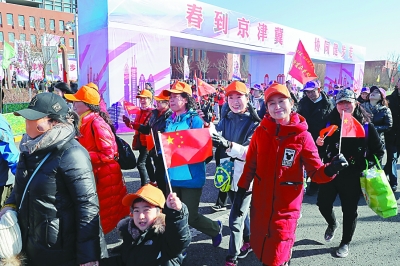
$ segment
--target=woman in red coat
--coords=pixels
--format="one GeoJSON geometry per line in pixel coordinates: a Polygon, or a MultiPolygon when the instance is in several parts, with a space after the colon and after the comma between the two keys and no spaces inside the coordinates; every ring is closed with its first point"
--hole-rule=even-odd
{"type": "Polygon", "coordinates": [[[66,94],[64,95],[67,100],[73,101],[73,105],[74,109],[80,117],[79,127],[81,135],[77,141],[88,150],[92,163],[100,206],[100,217],[103,230],[105,234],[110,233],[121,219],[129,214],[129,207],[122,206],[122,198],[128,193],[124,182],[119,164],[115,159],[118,157],[118,149],[115,141],[114,130],[112,123],[108,115],[101,111],[99,106],[100,98],[99,92],[89,86],[83,86],[74,94],[66,94]]]}
{"type": "Polygon", "coordinates": [[[240,212],[240,206],[242,202],[242,195],[248,190],[253,180],[253,195],[250,214],[250,227],[251,233],[250,244],[254,252],[263,264],[271,266],[287,265],[291,257],[291,252],[295,239],[295,230],[300,213],[303,196],[303,166],[314,182],[320,183],[329,182],[337,172],[348,165],[346,160],[340,154],[335,157],[330,164],[324,165],[320,159],[313,139],[307,130],[308,126],[304,118],[292,111],[293,101],[287,88],[283,85],[274,82],[266,91],[265,100],[269,114],[266,114],[259,126],[254,133],[249,146],[243,173],[238,183],[239,189],[234,201],[233,208],[240,212]]]}

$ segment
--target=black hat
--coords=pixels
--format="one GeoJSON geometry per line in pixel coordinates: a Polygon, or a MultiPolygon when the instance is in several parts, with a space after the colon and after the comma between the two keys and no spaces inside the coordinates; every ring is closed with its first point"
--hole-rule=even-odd
{"type": "Polygon", "coordinates": [[[69,85],[68,87],[68,84],[64,82],[59,82],[55,84],[54,87],[60,90],[65,93],[70,94],[74,94],[74,93],[71,89],[69,85]]]}
{"type": "Polygon", "coordinates": [[[68,113],[68,107],[66,101],[60,96],[54,93],[44,92],[46,93],[40,93],[35,96],[31,101],[27,109],[22,110],[14,112],[14,115],[23,117],[28,120],[37,120],[47,116],[48,115],[52,114],[64,116],[68,113]]]}

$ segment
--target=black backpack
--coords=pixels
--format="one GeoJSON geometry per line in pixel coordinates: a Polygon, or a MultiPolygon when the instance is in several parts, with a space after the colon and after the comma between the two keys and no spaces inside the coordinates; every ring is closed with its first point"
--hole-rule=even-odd
{"type": "Polygon", "coordinates": [[[119,158],[116,158],[117,161],[122,169],[125,170],[134,169],[137,165],[135,154],[133,152],[129,144],[121,138],[118,136],[114,134],[115,136],[116,143],[118,147],[119,158]]]}
{"type": "MultiPolygon", "coordinates": [[[[128,143],[114,133],[113,133],[115,138],[116,144],[117,144],[119,157],[117,158],[116,156],[115,160],[119,163],[121,169],[123,170],[127,170],[134,169],[137,165],[135,154],[134,155],[133,151],[128,143]]],[[[92,121],[91,128],[93,136],[94,137],[93,123],[92,121]]]]}

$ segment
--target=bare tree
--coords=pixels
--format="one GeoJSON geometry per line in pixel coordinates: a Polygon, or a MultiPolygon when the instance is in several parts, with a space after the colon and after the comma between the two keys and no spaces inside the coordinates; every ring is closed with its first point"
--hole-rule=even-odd
{"type": "MultiPolygon", "coordinates": [[[[31,74],[33,70],[37,68],[42,69],[42,75],[44,79],[46,76],[46,69],[54,58],[58,52],[58,44],[61,43],[65,42],[65,31],[61,33],[55,30],[56,24],[50,25],[50,20],[44,21],[39,20],[35,20],[33,27],[34,30],[29,32],[30,34],[30,42],[19,42],[20,49],[20,53],[22,53],[25,62],[19,62],[21,67],[27,71],[29,75],[28,79],[28,83],[30,86],[31,78],[31,74]]],[[[54,65],[58,68],[58,62],[54,65]]]]}
{"type": "Polygon", "coordinates": [[[249,58],[248,56],[244,56],[240,66],[240,71],[242,79],[243,79],[247,80],[249,72],[249,58]]]}
{"type": "Polygon", "coordinates": [[[316,63],[314,65],[314,70],[317,77],[320,82],[320,84],[324,84],[325,77],[326,73],[326,64],[322,64],[316,63]]]}
{"type": "Polygon", "coordinates": [[[218,60],[216,64],[214,64],[214,67],[217,68],[220,73],[222,77],[223,80],[224,78],[228,80],[231,72],[232,71],[231,68],[228,63],[228,57],[226,53],[225,56],[221,59],[218,60]]]}
{"type": "Polygon", "coordinates": [[[197,62],[197,66],[199,70],[203,73],[203,78],[207,77],[206,76],[206,72],[207,74],[211,66],[211,64],[207,56],[205,56],[205,57],[201,59],[198,61],[197,62]]]}
{"type": "Polygon", "coordinates": [[[400,54],[395,52],[393,52],[388,55],[384,72],[386,72],[386,75],[388,79],[388,87],[389,89],[394,81],[395,83],[394,79],[398,76],[399,72],[400,60],[400,54]]]}

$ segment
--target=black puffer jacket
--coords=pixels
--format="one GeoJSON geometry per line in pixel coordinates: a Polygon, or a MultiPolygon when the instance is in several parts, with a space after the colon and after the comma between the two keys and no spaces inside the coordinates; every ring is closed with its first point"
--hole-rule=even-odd
{"type": "Polygon", "coordinates": [[[385,141],[387,145],[400,145],[400,96],[399,89],[395,89],[392,94],[386,97],[386,98],[389,102],[389,107],[392,113],[393,125],[391,130],[387,132],[385,132],[385,141]]]}
{"type": "Polygon", "coordinates": [[[156,151],[157,149],[157,154],[161,154],[161,150],[158,136],[158,132],[162,133],[165,131],[166,125],[166,121],[172,113],[172,109],[169,109],[164,113],[161,115],[159,115],[159,111],[156,109],[154,109],[151,116],[148,124],[146,125],[140,125],[138,132],[139,130],[139,132],[147,135],[151,133],[151,129],[152,130],[155,143],[156,151]]]}
{"type": "Polygon", "coordinates": [[[67,138],[60,141],[56,144],[30,154],[26,152],[21,153],[15,180],[15,186],[7,203],[19,205],[28,180],[38,165],[51,150],[51,154],[37,172],[29,186],[19,211],[18,220],[21,229],[23,244],[23,251],[27,257],[29,266],[34,265],[42,266],[49,265],[76,265],[99,260],[107,255],[106,245],[100,224],[99,213],[99,205],[91,162],[88,152],[74,139],[74,133],[67,138]]]}
{"type": "Polygon", "coordinates": [[[322,99],[316,103],[312,102],[307,96],[302,98],[299,103],[297,113],[298,113],[305,118],[308,125],[308,130],[311,134],[315,141],[319,135],[320,130],[326,127],[327,119],[328,116],[334,108],[333,104],[329,99],[324,91],[321,91],[321,95],[322,99]]]}
{"type": "Polygon", "coordinates": [[[391,111],[388,107],[378,104],[376,106],[372,106],[369,101],[368,101],[360,105],[364,108],[364,109],[372,115],[371,123],[373,124],[380,137],[384,144],[384,133],[389,131],[392,127],[393,123],[391,111]]]}
{"type": "Polygon", "coordinates": [[[127,218],[121,221],[117,227],[123,239],[121,247],[121,255],[122,265],[137,266],[177,266],[182,264],[184,258],[182,254],[189,245],[191,240],[190,230],[188,224],[188,209],[184,203],[180,212],[170,209],[165,205],[163,212],[158,215],[152,227],[142,232],[135,226],[132,218],[127,218]]]}
{"type": "MultiPolygon", "coordinates": [[[[381,142],[378,134],[375,128],[372,124],[363,124],[364,128],[368,127],[367,130],[367,137],[346,137],[342,138],[341,147],[341,152],[345,157],[349,164],[348,167],[340,171],[340,175],[352,178],[360,178],[362,171],[366,169],[366,167],[370,168],[376,164],[375,155],[379,161],[382,160],[384,153],[383,143],[381,142]]],[[[341,121],[340,116],[336,108],[335,108],[328,117],[328,123],[331,125],[337,125],[338,129],[330,136],[325,139],[323,148],[326,149],[326,157],[324,158],[324,162],[330,162],[334,156],[338,154],[339,150],[340,137],[341,121]]]]}

